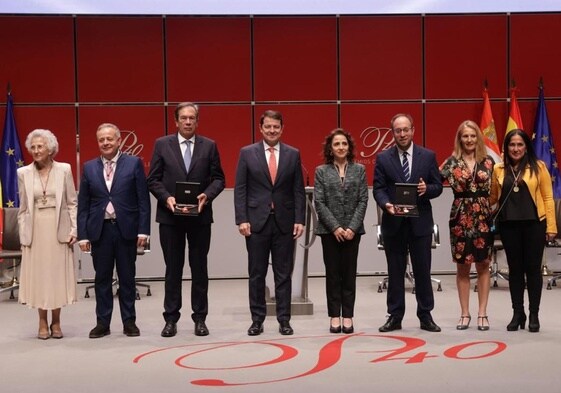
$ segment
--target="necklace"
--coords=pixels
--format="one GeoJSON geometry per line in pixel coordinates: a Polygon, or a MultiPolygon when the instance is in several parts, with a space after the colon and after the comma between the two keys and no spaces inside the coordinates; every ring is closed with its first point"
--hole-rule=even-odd
{"type": "Polygon", "coordinates": [[[52,169],[52,165],[51,165],[48,170],[45,183],[43,185],[43,180],[41,174],[42,173],[38,171],[39,175],[39,179],[41,184],[42,190],[42,196],[41,201],[43,205],[46,205],[47,201],[46,192],[49,179],[51,170],[52,169]]]}
{"type": "Polygon", "coordinates": [[[521,171],[518,171],[516,174],[513,167],[511,165],[511,169],[514,180],[514,185],[512,190],[516,193],[519,192],[520,189],[518,185],[518,180],[520,176],[521,171]]]}

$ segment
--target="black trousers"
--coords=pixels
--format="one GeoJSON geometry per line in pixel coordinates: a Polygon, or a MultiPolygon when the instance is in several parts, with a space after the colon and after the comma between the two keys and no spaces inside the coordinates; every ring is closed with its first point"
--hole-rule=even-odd
{"type": "Polygon", "coordinates": [[[541,267],[545,243],[546,227],[546,221],[529,220],[525,221],[515,221],[501,222],[499,228],[500,235],[506,255],[509,269],[509,286],[513,310],[522,311],[524,308],[524,292],[525,286],[527,286],[529,302],[529,311],[533,313],[538,313],[540,304],[543,281],[541,267]]]}
{"type": "Polygon", "coordinates": [[[123,239],[115,222],[105,220],[100,239],[92,244],[92,257],[95,274],[96,314],[98,323],[108,327],[110,326],[113,308],[113,292],[112,288],[113,278],[113,271],[116,266],[119,283],[118,295],[122,322],[136,319],[135,305],[136,293],[135,275],[136,271],[136,247],[137,239],[123,239]]]}
{"type": "Polygon", "coordinates": [[[292,277],[294,261],[294,249],[295,241],[291,232],[285,234],[281,232],[276,223],[275,216],[271,213],[264,227],[260,232],[254,232],[246,238],[246,246],[248,253],[249,293],[249,299],[252,321],[263,322],[266,316],[265,281],[269,263],[269,256],[271,256],[275,287],[276,312],[278,321],[289,321],[291,317],[291,305],[292,277]]]}
{"type": "Polygon", "coordinates": [[[323,256],[326,274],[326,289],[328,316],[334,318],[342,316],[344,318],[352,318],[354,315],[354,307],[356,295],[356,283],[357,263],[359,247],[361,236],[357,235],[349,241],[338,242],[333,234],[321,235],[323,256]]]}
{"type": "Polygon", "coordinates": [[[423,321],[431,319],[431,312],[434,307],[434,296],[430,277],[431,265],[431,249],[432,235],[422,236],[414,236],[408,219],[405,219],[395,236],[383,236],[388,269],[387,313],[401,320],[405,312],[405,285],[404,280],[407,264],[407,257],[410,256],[413,273],[415,280],[415,294],[417,302],[417,317],[423,321]]]}
{"type": "Polygon", "coordinates": [[[208,261],[207,256],[210,248],[211,230],[211,224],[200,224],[197,219],[180,221],[175,225],[160,224],[159,230],[160,240],[166,266],[165,277],[165,291],[163,316],[166,321],[177,322],[180,318],[180,311],[182,307],[182,279],[185,260],[185,247],[188,242],[188,257],[192,280],[191,287],[191,304],[193,321],[205,321],[208,311],[208,261]]]}

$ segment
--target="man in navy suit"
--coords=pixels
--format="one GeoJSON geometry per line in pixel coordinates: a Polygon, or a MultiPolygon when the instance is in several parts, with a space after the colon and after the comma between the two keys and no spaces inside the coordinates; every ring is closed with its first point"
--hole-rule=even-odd
{"type": "Polygon", "coordinates": [[[405,296],[404,279],[408,255],[409,253],[415,281],[415,291],[417,302],[417,313],[421,329],[433,332],[440,332],[440,327],[432,320],[431,312],[434,307],[434,297],[430,278],[431,262],[431,248],[433,225],[432,209],[430,199],[438,197],[442,192],[442,184],[434,152],[413,143],[414,128],[412,116],[406,114],[396,114],[391,121],[391,127],[396,145],[378,154],[375,167],[373,194],[378,206],[383,209],[382,232],[388,267],[388,281],[387,304],[389,317],[384,325],[379,328],[379,332],[388,332],[401,329],[401,322],[405,312],[405,296]],[[419,217],[406,217],[397,215],[394,207],[396,183],[417,183],[417,204],[419,213],[419,217]]]}
{"type": "Polygon", "coordinates": [[[235,187],[235,219],[241,235],[245,236],[248,255],[249,287],[249,297],[252,322],[247,334],[253,336],[261,334],[266,315],[265,280],[268,268],[269,256],[271,254],[275,286],[276,313],[279,324],[279,332],[284,335],[294,334],[289,322],[291,315],[291,280],[295,240],[302,235],[305,216],[305,192],[302,173],[300,152],[296,149],[279,141],[283,131],[283,119],[280,112],[268,110],[260,117],[260,129],[264,140],[242,148],[238,162],[235,187]]]}
{"type": "Polygon", "coordinates": [[[188,102],[178,104],[174,114],[178,132],[157,139],[155,145],[148,177],[149,190],[158,200],[156,220],[159,224],[160,241],[166,266],[165,277],[164,319],[165,325],[161,333],[162,337],[171,337],[176,335],[178,322],[182,305],[182,280],[185,257],[186,238],[189,250],[188,254],[192,280],[191,295],[192,319],[195,325],[194,334],[198,336],[205,336],[210,334],[205,322],[208,312],[208,281],[207,256],[210,247],[212,215],[212,201],[221,193],[225,186],[225,179],[216,143],[212,140],[196,133],[199,119],[198,105],[188,102]],[[176,199],[175,201],[176,182],[191,182],[200,183],[200,192],[197,197],[198,201],[198,216],[175,215],[176,199]]]}
{"type": "Polygon", "coordinates": [[[110,334],[110,325],[113,307],[113,295],[112,290],[113,272],[115,265],[119,282],[119,301],[124,334],[128,336],[139,336],[140,332],[136,324],[135,300],[136,296],[136,287],[135,283],[137,248],[145,246],[150,232],[150,200],[142,162],[138,157],[123,154],[120,150],[121,137],[119,127],[105,122],[98,127],[96,135],[101,157],[88,161],[84,165],[78,198],[78,236],[80,249],[85,252],[91,251],[95,273],[95,284],[97,324],[89,333],[89,338],[99,338],[110,334]]]}

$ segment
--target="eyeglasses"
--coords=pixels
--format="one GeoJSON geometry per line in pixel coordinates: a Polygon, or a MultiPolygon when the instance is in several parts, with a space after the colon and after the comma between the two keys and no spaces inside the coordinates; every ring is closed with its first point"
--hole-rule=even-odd
{"type": "Polygon", "coordinates": [[[402,132],[407,133],[413,129],[413,127],[405,127],[403,128],[393,128],[393,132],[396,133],[400,133],[402,132]]]}

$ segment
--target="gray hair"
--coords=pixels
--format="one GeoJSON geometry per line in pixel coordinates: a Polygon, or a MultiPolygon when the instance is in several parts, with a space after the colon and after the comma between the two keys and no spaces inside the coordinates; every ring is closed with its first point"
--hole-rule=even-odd
{"type": "Polygon", "coordinates": [[[35,129],[28,134],[26,138],[25,146],[30,154],[31,152],[31,147],[32,139],[39,137],[43,139],[48,150],[51,156],[54,157],[58,153],[59,149],[59,145],[56,137],[50,130],[42,129],[35,129]]]}
{"type": "Polygon", "coordinates": [[[184,108],[186,107],[190,107],[194,109],[196,118],[198,121],[199,115],[199,106],[191,102],[183,102],[178,104],[174,111],[174,116],[176,121],[179,120],[179,111],[184,108]]]}
{"type": "Polygon", "coordinates": [[[96,133],[102,129],[105,128],[111,128],[115,130],[115,135],[118,139],[119,138],[121,137],[120,130],[117,126],[111,123],[103,123],[98,126],[96,133]]]}

